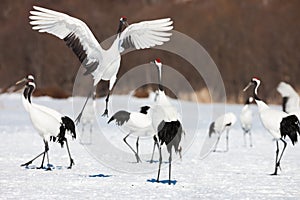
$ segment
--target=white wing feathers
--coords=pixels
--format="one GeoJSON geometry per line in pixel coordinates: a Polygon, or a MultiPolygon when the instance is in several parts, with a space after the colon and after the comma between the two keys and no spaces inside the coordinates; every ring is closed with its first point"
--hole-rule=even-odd
{"type": "Polygon", "coordinates": [[[87,64],[94,62],[100,63],[101,55],[102,50],[103,50],[91,31],[86,24],[82,21],[66,14],[44,8],[36,6],[34,8],[36,10],[30,11],[30,15],[29,17],[31,26],[33,30],[37,30],[40,32],[46,32],[54,35],[61,39],[65,40],[68,46],[73,49],[74,53],[78,56],[79,60],[82,62],[87,58],[87,64]]]}
{"type": "Polygon", "coordinates": [[[277,88],[277,90],[282,96],[283,97],[289,97],[294,96],[299,97],[298,93],[297,93],[291,85],[284,82],[280,82],[277,88]]]}
{"type": "Polygon", "coordinates": [[[165,42],[169,41],[172,34],[170,31],[173,29],[173,25],[172,27],[173,21],[172,22],[170,18],[164,18],[166,19],[161,19],[149,21],[145,21],[129,25],[121,34],[120,37],[120,43],[123,48],[119,50],[121,52],[125,49],[129,48],[142,49],[148,48],[152,47],[156,45],[161,45],[165,42]]]}
{"type": "Polygon", "coordinates": [[[283,108],[285,112],[289,113],[296,110],[300,110],[299,109],[300,98],[298,94],[291,85],[284,82],[280,82],[277,88],[277,90],[281,95],[283,98],[287,98],[283,103],[283,108]]]}

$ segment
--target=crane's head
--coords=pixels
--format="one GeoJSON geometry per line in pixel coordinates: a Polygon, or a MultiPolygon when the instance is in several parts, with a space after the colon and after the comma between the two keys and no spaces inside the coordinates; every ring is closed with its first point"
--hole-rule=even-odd
{"type": "Polygon", "coordinates": [[[34,84],[34,76],[32,75],[27,75],[26,77],[16,82],[16,85],[18,85],[22,83],[28,84],[29,82],[33,82],[34,84]]]}
{"type": "Polygon", "coordinates": [[[124,23],[127,22],[127,17],[125,16],[123,16],[120,18],[120,22],[124,23]]]}
{"type": "Polygon", "coordinates": [[[159,89],[163,91],[163,88],[161,84],[162,80],[161,82],[162,76],[162,63],[160,59],[158,58],[157,58],[152,62],[150,63],[154,63],[158,70],[159,87],[159,89]]]}
{"type": "Polygon", "coordinates": [[[245,92],[250,86],[254,85],[257,86],[259,86],[261,81],[256,77],[253,77],[246,87],[242,90],[245,92]]]}
{"type": "Polygon", "coordinates": [[[148,106],[142,106],[140,109],[140,113],[147,114],[148,114],[148,110],[151,108],[148,106]]]}
{"type": "Polygon", "coordinates": [[[123,24],[126,28],[128,26],[127,17],[126,16],[122,16],[120,19],[120,21],[118,31],[117,33],[120,34],[122,32],[123,26],[123,24]]]}
{"type": "Polygon", "coordinates": [[[17,82],[16,81],[16,85],[18,85],[22,83],[25,83],[25,88],[23,92],[24,97],[26,100],[27,98],[30,103],[31,103],[31,95],[35,89],[36,87],[34,80],[34,76],[32,75],[27,75],[26,77],[17,82]]]}
{"type": "Polygon", "coordinates": [[[161,60],[159,59],[161,58],[156,58],[153,62],[156,66],[161,73],[162,64],[161,60]]]}

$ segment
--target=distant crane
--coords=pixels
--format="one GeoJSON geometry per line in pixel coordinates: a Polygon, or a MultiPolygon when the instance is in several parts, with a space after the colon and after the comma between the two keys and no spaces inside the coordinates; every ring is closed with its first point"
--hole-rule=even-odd
{"type": "MultiPolygon", "coordinates": [[[[141,160],[138,154],[139,141],[139,137],[142,136],[150,136],[154,135],[154,130],[152,127],[152,121],[149,110],[151,108],[148,106],[142,106],[140,112],[130,112],[123,110],[117,112],[109,119],[108,123],[115,120],[115,121],[118,126],[122,126],[125,130],[129,131],[129,132],[123,140],[126,144],[133,152],[135,155],[137,162],[141,162],[141,160]],[[136,151],[128,144],[126,140],[131,134],[138,136],[136,142],[136,151]]],[[[155,149],[155,145],[154,143],[154,147],[155,149]]],[[[153,151],[154,153],[154,148],[153,151]]]]}
{"type": "Polygon", "coordinates": [[[299,109],[300,98],[298,94],[290,84],[284,82],[280,82],[278,86],[277,85],[277,90],[281,95],[283,100],[282,105],[283,112],[290,113],[299,109]]]}
{"type": "Polygon", "coordinates": [[[171,184],[171,174],[172,152],[172,147],[174,147],[175,152],[181,152],[181,148],[180,144],[182,135],[183,132],[179,114],[174,106],[173,107],[165,95],[164,90],[162,84],[162,64],[160,59],[155,59],[154,63],[158,70],[159,84],[159,89],[157,98],[156,102],[152,108],[152,120],[153,128],[157,131],[157,135],[153,138],[158,139],[157,145],[159,150],[159,166],[157,178],[157,182],[159,182],[160,171],[162,162],[162,158],[161,147],[164,143],[167,147],[167,150],[169,154],[169,184],[171,184]]]}
{"type": "Polygon", "coordinates": [[[226,130],[226,148],[225,152],[227,152],[229,149],[229,132],[232,126],[235,124],[236,120],[236,116],[231,112],[227,113],[226,113],[218,117],[215,121],[210,124],[209,131],[209,137],[211,137],[213,133],[214,134],[218,134],[218,136],[217,140],[213,149],[213,152],[216,152],[217,146],[218,144],[222,133],[226,130]]]}
{"type": "Polygon", "coordinates": [[[96,115],[95,117],[96,107],[96,93],[94,90],[92,98],[92,101],[89,105],[88,103],[85,109],[84,109],[81,122],[82,122],[81,125],[82,129],[80,137],[80,143],[83,144],[90,144],[92,140],[91,137],[92,137],[93,127],[95,121],[96,115]],[[89,126],[89,135],[85,134],[85,128],[88,124],[89,126]]]}
{"type": "Polygon", "coordinates": [[[300,98],[298,94],[290,84],[284,82],[280,82],[280,83],[277,88],[277,91],[281,94],[282,98],[282,107],[283,111],[291,115],[296,115],[300,120],[300,109],[299,105],[300,101],[300,98]]]}
{"type": "Polygon", "coordinates": [[[47,170],[51,170],[49,163],[48,149],[49,150],[48,142],[51,141],[55,142],[57,138],[57,140],[61,145],[62,148],[65,142],[66,145],[70,161],[69,169],[71,169],[74,164],[74,162],[71,156],[67,140],[65,136],[66,130],[70,133],[73,139],[76,139],[75,125],[72,119],[67,116],[63,115],[52,109],[44,106],[32,103],[31,96],[36,86],[34,81],[34,77],[32,75],[28,75],[27,77],[16,83],[17,84],[24,82],[26,83],[23,93],[22,98],[23,105],[26,111],[28,112],[33,125],[43,139],[45,146],[45,150],[37,156],[31,160],[21,165],[26,167],[39,157],[43,155],[41,166],[37,168],[43,168],[44,159],[46,154],[47,154],[48,165],[47,170]]]}
{"type": "Polygon", "coordinates": [[[280,162],[286,147],[287,143],[284,139],[287,135],[291,139],[293,146],[297,142],[298,138],[297,133],[300,134],[300,124],[298,118],[294,115],[290,115],[282,111],[272,109],[263,101],[257,96],[258,92],[258,88],[261,82],[259,79],[254,77],[245,88],[244,91],[245,91],[252,85],[254,85],[253,96],[258,107],[259,112],[261,121],[264,126],[269,132],[276,140],[276,147],[277,145],[275,164],[275,171],[270,175],[277,175],[278,168],[280,168],[280,162]],[[283,142],[284,146],[282,150],[281,154],[278,158],[279,152],[279,146],[278,142],[279,140],[283,142]]]}
{"type": "MultiPolygon", "coordinates": [[[[83,21],[65,14],[45,8],[34,6],[34,10],[30,12],[30,23],[33,27],[32,28],[41,32],[46,32],[54,35],[59,38],[64,40],[66,43],[73,51],[79,59],[81,63],[86,69],[85,75],[90,74],[94,77],[94,88],[100,80],[104,80],[109,81],[109,91],[106,98],[106,107],[103,116],[108,116],[108,105],[109,97],[117,78],[117,74],[119,70],[121,58],[121,53],[130,48],[139,49],[143,49],[153,47],[157,45],[161,45],[165,42],[169,41],[170,39],[173,21],[169,18],[148,21],[144,21],[134,24],[128,25],[126,17],[122,17],[121,16],[116,38],[110,48],[106,50],[102,48],[87,25],[83,21]],[[123,26],[127,27],[123,30],[123,26]]],[[[79,122],[84,108],[86,104],[87,99],[78,117],[75,121],[79,122]]],[[[87,100],[92,94],[90,93],[87,100]]]]}
{"type": "Polygon", "coordinates": [[[250,145],[251,148],[252,146],[252,135],[251,131],[252,127],[253,113],[251,109],[250,110],[249,105],[253,102],[254,98],[253,97],[249,97],[245,103],[244,107],[242,109],[240,116],[241,126],[243,130],[244,143],[246,147],[247,146],[246,137],[247,133],[249,135],[250,145]]]}

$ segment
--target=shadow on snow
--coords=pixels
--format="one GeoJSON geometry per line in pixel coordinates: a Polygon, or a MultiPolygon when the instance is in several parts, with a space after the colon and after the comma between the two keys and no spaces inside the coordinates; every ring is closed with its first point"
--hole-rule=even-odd
{"type": "MultiPolygon", "coordinates": [[[[148,179],[147,182],[156,183],[168,184],[169,182],[169,180],[160,180],[158,183],[156,179],[148,179]]],[[[178,182],[175,180],[171,180],[171,184],[174,185],[178,182]]]]}

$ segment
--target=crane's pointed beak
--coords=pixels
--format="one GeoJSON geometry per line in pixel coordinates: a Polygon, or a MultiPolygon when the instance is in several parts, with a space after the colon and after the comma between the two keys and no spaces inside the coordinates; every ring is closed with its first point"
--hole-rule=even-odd
{"type": "Polygon", "coordinates": [[[251,82],[249,82],[247,86],[243,89],[243,93],[244,92],[252,85],[254,84],[251,82]]]}
{"type": "Polygon", "coordinates": [[[123,23],[125,27],[128,27],[129,25],[127,21],[124,21],[123,23]]]}
{"type": "Polygon", "coordinates": [[[22,83],[28,81],[26,80],[28,79],[24,78],[20,80],[15,83],[15,85],[18,85],[22,83]]]}

